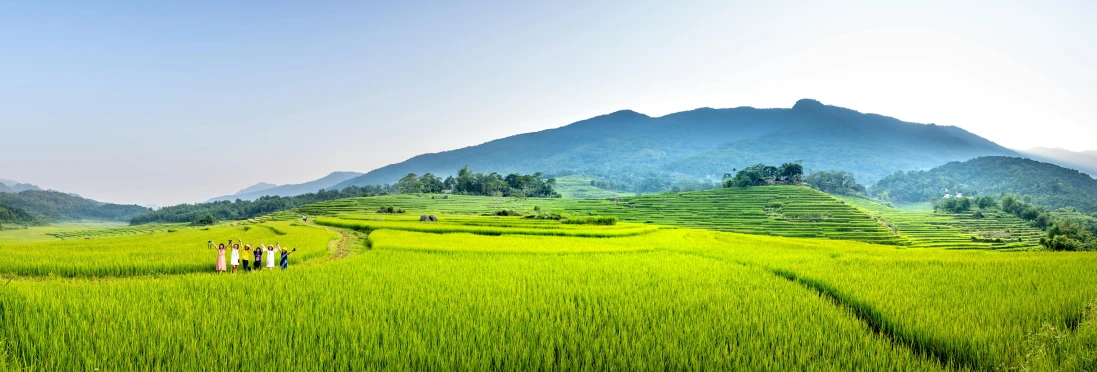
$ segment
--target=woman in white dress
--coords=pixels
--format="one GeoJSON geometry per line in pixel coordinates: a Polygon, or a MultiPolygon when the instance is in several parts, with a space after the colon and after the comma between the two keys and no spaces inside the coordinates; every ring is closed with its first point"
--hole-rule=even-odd
{"type": "Polygon", "coordinates": [[[274,269],[276,260],[276,252],[275,248],[272,244],[271,246],[267,246],[266,250],[267,256],[267,263],[266,267],[269,269],[274,269]]]}
{"type": "Polygon", "coordinates": [[[230,264],[232,268],[231,272],[234,274],[238,271],[240,263],[240,244],[236,244],[232,247],[230,259],[230,264]]]}

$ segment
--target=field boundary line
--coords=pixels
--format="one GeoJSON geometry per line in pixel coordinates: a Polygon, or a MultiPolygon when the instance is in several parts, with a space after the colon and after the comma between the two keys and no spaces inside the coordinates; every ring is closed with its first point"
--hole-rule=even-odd
{"type": "Polygon", "coordinates": [[[673,251],[675,252],[707,259],[757,268],[777,277],[784,279],[813,291],[826,298],[837,307],[846,309],[856,318],[866,325],[874,333],[907,350],[914,354],[934,360],[946,368],[958,368],[966,370],[985,370],[990,366],[984,366],[972,357],[964,355],[955,355],[944,349],[932,339],[922,339],[916,336],[903,334],[898,331],[898,327],[891,322],[878,310],[866,303],[855,299],[841,292],[835,287],[823,281],[799,275],[790,270],[762,265],[749,261],[728,259],[720,257],[714,257],[697,252],[683,251],[673,251]]]}

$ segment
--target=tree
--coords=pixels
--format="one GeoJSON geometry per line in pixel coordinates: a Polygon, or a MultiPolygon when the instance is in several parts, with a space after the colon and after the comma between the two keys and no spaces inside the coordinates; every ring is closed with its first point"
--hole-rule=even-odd
{"type": "Polygon", "coordinates": [[[441,193],[445,190],[445,186],[441,178],[435,176],[431,173],[427,173],[419,178],[420,183],[422,187],[422,192],[429,193],[441,193]]]}
{"type": "Polygon", "coordinates": [[[443,182],[443,184],[444,190],[448,190],[452,191],[455,189],[457,182],[455,178],[451,176],[448,176],[443,182]]]}
{"type": "Polygon", "coordinates": [[[414,173],[409,173],[398,181],[396,186],[398,191],[405,194],[417,193],[421,192],[423,186],[417,175],[414,173]]]}
{"type": "Polygon", "coordinates": [[[795,163],[786,163],[780,166],[779,173],[780,177],[786,177],[790,180],[799,182],[803,174],[803,169],[802,165],[795,163]]]}
{"type": "Polygon", "coordinates": [[[217,219],[211,214],[207,213],[204,217],[198,219],[193,222],[194,225],[204,226],[213,225],[217,223],[217,219]]]}

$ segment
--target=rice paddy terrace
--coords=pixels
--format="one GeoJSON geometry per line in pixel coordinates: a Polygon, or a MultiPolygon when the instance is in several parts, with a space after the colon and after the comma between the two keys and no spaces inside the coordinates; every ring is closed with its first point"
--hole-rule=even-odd
{"type": "Polygon", "coordinates": [[[499,209],[513,209],[533,215],[535,206],[541,211],[561,211],[572,214],[617,216],[623,221],[778,236],[855,240],[889,244],[901,244],[901,239],[864,213],[824,193],[803,187],[760,187],[741,189],[720,189],[697,192],[649,195],[608,199],[530,199],[521,204],[509,200],[501,201],[488,197],[453,195],[394,195],[337,200],[309,205],[298,209],[303,213],[329,215],[360,214],[388,206],[406,210],[410,213],[469,214],[490,213],[499,209]]]}
{"type": "Polygon", "coordinates": [[[416,215],[371,212],[312,217],[309,223],[277,221],[296,217],[286,212],[252,221],[150,234],[0,246],[0,272],[15,278],[0,292],[0,370],[224,370],[269,370],[271,362],[287,370],[399,369],[404,370],[994,370],[1090,370],[1097,365],[1097,279],[1093,252],[1006,252],[979,250],[910,249],[844,240],[802,239],[740,234],[631,222],[606,226],[565,223],[557,220],[446,214],[436,222],[420,222],[416,215]],[[235,274],[212,274],[214,254],[204,241],[229,239],[289,243],[304,250],[289,269],[235,274]],[[358,241],[335,250],[349,235],[358,241]]]}
{"type": "Polygon", "coordinates": [[[994,209],[981,210],[982,218],[973,218],[973,212],[957,213],[910,212],[885,206],[870,200],[856,197],[839,197],[844,201],[864,211],[874,218],[885,222],[887,227],[898,234],[913,247],[929,248],[980,249],[1018,249],[1022,250],[1039,248],[1039,239],[1045,233],[1017,217],[994,209]]]}
{"type": "Polygon", "coordinates": [[[881,244],[928,248],[987,249],[1037,249],[1040,232],[1015,217],[995,211],[984,211],[985,218],[976,219],[968,215],[935,214],[930,212],[908,212],[856,198],[838,198],[806,187],[788,186],[761,187],[721,189],[696,192],[660,194],[604,199],[531,199],[521,202],[512,199],[456,195],[393,195],[335,200],[309,205],[298,209],[302,213],[333,216],[371,214],[381,208],[392,206],[414,216],[422,214],[469,215],[489,214],[500,209],[515,210],[522,214],[530,214],[561,211],[567,214],[616,216],[630,222],[775,236],[853,240],[881,244]]]}

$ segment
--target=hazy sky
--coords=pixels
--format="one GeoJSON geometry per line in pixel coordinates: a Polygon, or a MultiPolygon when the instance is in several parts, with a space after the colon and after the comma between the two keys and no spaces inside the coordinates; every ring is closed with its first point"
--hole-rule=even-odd
{"type": "Polygon", "coordinates": [[[923,1],[886,5],[884,1],[756,1],[611,1],[493,2],[456,5],[452,2],[236,2],[188,1],[0,1],[0,177],[79,194],[103,201],[162,205],[203,200],[264,181],[282,184],[309,181],[336,170],[366,171],[419,154],[463,147],[514,134],[550,128],[621,109],[631,109],[654,116],[701,107],[790,107],[799,98],[811,97],[826,103],[918,122],[959,126],[1011,148],[1051,146],[1080,150],[1097,148],[1097,2],[1005,1],[984,2],[923,1]]]}

